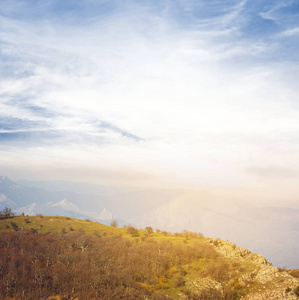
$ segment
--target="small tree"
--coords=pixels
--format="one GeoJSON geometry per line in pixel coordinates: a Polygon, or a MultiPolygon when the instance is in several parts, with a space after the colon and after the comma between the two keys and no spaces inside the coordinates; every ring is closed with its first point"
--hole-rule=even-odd
{"type": "Polygon", "coordinates": [[[88,235],[84,234],[80,234],[76,236],[75,237],[75,242],[73,243],[73,247],[77,248],[81,250],[81,252],[83,252],[92,245],[92,241],[90,237],[88,235]]]}
{"type": "Polygon", "coordinates": [[[117,219],[116,221],[115,219],[111,221],[110,225],[113,227],[118,227],[117,219]]]}
{"type": "Polygon", "coordinates": [[[150,235],[154,232],[152,228],[153,227],[145,227],[145,231],[150,235]]]}
{"type": "Polygon", "coordinates": [[[0,217],[2,218],[6,218],[13,217],[15,215],[10,208],[5,207],[1,212],[0,210],[0,217]]]}
{"type": "Polygon", "coordinates": [[[128,225],[127,228],[127,233],[131,234],[131,236],[135,237],[139,235],[138,232],[138,230],[134,227],[130,225],[128,225]]]}

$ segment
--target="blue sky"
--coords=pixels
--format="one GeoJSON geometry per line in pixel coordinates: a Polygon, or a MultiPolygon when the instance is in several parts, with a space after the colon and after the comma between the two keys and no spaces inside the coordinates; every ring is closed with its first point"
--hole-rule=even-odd
{"type": "Polygon", "coordinates": [[[295,195],[299,163],[299,118],[298,87],[299,5],[297,1],[187,1],[104,1],[28,1],[0,0],[0,168],[2,174],[16,178],[81,180],[111,185],[162,186],[188,186],[202,188],[252,189],[270,191],[274,183],[282,194],[291,189],[295,195]]]}

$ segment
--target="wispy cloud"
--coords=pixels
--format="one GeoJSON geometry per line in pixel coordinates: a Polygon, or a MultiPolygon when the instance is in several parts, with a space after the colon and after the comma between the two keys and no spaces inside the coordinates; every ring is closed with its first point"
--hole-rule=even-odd
{"type": "Polygon", "coordinates": [[[255,184],[246,169],[247,164],[258,165],[265,159],[269,165],[299,165],[295,151],[298,147],[298,89],[294,79],[299,70],[294,63],[298,61],[297,41],[293,38],[297,33],[298,23],[297,18],[298,10],[294,1],[281,2],[251,1],[163,1],[89,1],[43,1],[33,5],[27,1],[2,1],[0,19],[0,118],[0,137],[3,160],[19,161],[30,165],[30,160],[61,162],[70,161],[84,169],[116,170],[118,166],[137,174],[142,170],[156,177],[173,178],[183,183],[201,184],[255,184]]]}
{"type": "Polygon", "coordinates": [[[299,27],[295,27],[295,28],[288,29],[280,33],[280,36],[284,36],[287,37],[291,36],[295,36],[299,34],[299,27]]]}

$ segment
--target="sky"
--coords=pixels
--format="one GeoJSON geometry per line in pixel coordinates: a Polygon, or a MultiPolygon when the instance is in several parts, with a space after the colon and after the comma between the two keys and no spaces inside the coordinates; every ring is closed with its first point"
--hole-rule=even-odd
{"type": "Polygon", "coordinates": [[[299,2],[291,0],[282,1],[167,0],[99,0],[73,1],[47,0],[0,0],[0,173],[14,179],[51,180],[57,179],[111,185],[150,187],[164,186],[257,191],[275,196],[295,198],[299,173],[299,86],[297,82],[299,73],[299,2]]]}

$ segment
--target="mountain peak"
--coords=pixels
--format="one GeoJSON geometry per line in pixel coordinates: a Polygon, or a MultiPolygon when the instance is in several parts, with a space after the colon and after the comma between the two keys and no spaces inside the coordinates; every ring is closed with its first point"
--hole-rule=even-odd
{"type": "Polygon", "coordinates": [[[6,176],[0,176],[0,185],[4,186],[5,188],[14,189],[21,189],[21,186],[18,185],[13,181],[6,176]]]}
{"type": "Polygon", "coordinates": [[[32,203],[28,205],[23,207],[19,208],[17,211],[18,214],[23,213],[26,215],[32,215],[30,216],[37,214],[38,212],[38,208],[36,204],[37,203],[32,203]]]}
{"type": "Polygon", "coordinates": [[[76,212],[80,212],[80,210],[77,205],[73,203],[66,198],[65,198],[59,202],[52,205],[51,207],[57,207],[57,206],[62,208],[68,210],[76,212]]]}

